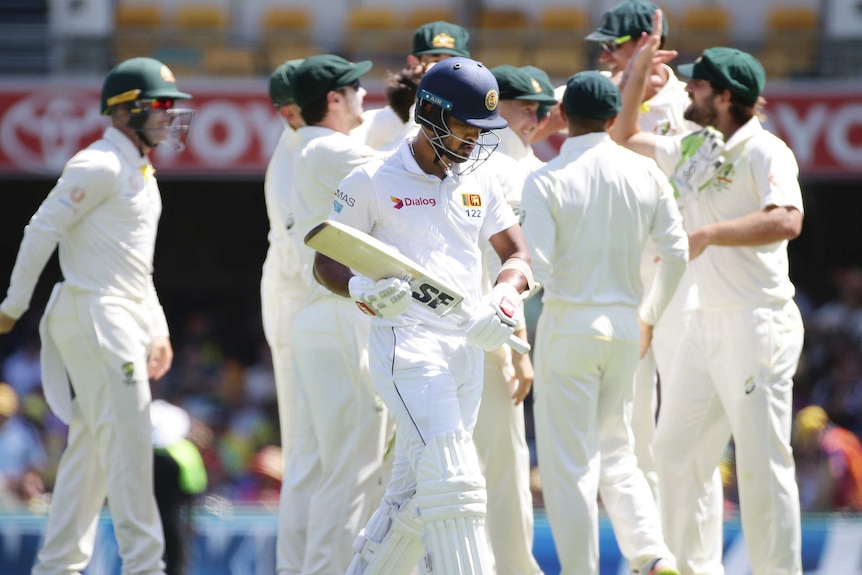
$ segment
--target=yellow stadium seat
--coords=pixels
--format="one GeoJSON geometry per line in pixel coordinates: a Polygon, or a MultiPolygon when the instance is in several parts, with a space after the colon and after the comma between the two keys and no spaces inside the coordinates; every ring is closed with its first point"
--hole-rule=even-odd
{"type": "Polygon", "coordinates": [[[258,54],[254,49],[248,47],[224,45],[222,46],[209,46],[204,50],[202,58],[202,66],[205,74],[213,76],[251,76],[257,74],[259,61],[258,54]]]}
{"type": "Polygon", "coordinates": [[[732,19],[730,14],[723,6],[715,4],[707,4],[705,5],[687,6],[682,10],[678,28],[670,30],[673,44],[681,54],[680,60],[694,58],[708,48],[719,46],[727,46],[731,44],[732,19]]]}
{"type": "Polygon", "coordinates": [[[487,8],[478,12],[476,20],[476,24],[471,33],[471,53],[474,58],[482,62],[489,68],[504,64],[519,66],[529,64],[529,58],[529,22],[525,12],[519,9],[487,8]]]}
{"type": "Polygon", "coordinates": [[[144,56],[150,56],[162,41],[163,21],[162,9],[158,5],[144,4],[123,4],[118,5],[115,10],[114,17],[116,29],[111,42],[111,57],[114,64],[133,57],[144,56]]]}
{"type": "Polygon", "coordinates": [[[219,5],[199,4],[179,5],[175,10],[172,21],[174,34],[173,43],[179,46],[191,46],[204,47],[223,44],[227,33],[228,23],[228,17],[225,9],[219,5]]]}
{"type": "Polygon", "coordinates": [[[417,28],[428,23],[442,20],[447,22],[456,23],[457,16],[454,11],[449,8],[443,7],[417,7],[407,12],[405,19],[405,27],[409,30],[410,34],[417,28]]]}
{"type": "Polygon", "coordinates": [[[565,78],[586,68],[586,45],[584,38],[591,30],[589,16],[585,10],[579,7],[548,7],[539,12],[537,25],[532,31],[530,62],[552,76],[565,78]]]}
{"type": "Polygon", "coordinates": [[[399,24],[394,11],[387,7],[359,7],[351,10],[348,15],[344,40],[342,47],[347,57],[353,60],[371,59],[376,64],[371,73],[381,75],[387,69],[399,69],[410,50],[411,38],[399,24]]]}
{"type": "Polygon", "coordinates": [[[324,52],[315,42],[311,16],[306,8],[274,6],[264,12],[260,20],[261,44],[265,59],[267,68],[273,69],[285,61],[294,59],[303,58],[324,52]]]}
{"type": "Polygon", "coordinates": [[[758,56],[766,69],[768,78],[775,79],[790,75],[813,73],[817,60],[821,33],[820,20],[816,10],[805,6],[787,5],[777,5],[769,8],[767,12],[765,30],[765,38],[763,50],[758,56]]]}

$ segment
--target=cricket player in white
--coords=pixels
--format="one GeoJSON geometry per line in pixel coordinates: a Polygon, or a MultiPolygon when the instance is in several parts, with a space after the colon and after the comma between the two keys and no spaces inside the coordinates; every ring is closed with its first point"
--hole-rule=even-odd
{"type": "Polygon", "coordinates": [[[420,305],[409,306],[412,297],[422,301],[434,295],[397,277],[375,281],[353,274],[349,269],[318,253],[315,268],[318,279],[333,290],[352,298],[374,315],[370,351],[375,384],[396,422],[396,456],[392,477],[380,506],[355,543],[356,554],[348,574],[402,575],[411,572],[426,549],[425,565],[431,572],[452,575],[493,573],[485,530],[486,492],[472,437],[482,389],[482,349],[498,349],[513,332],[521,292],[532,282],[528,253],[515,216],[492,177],[472,169],[490,153],[479,140],[480,132],[503,128],[507,123],[497,114],[498,86],[492,74],[480,63],[456,56],[435,65],[423,78],[418,90],[417,117],[422,130],[384,161],[376,161],[352,172],[339,186],[340,199],[332,218],[365,232],[394,247],[463,294],[473,317],[467,329],[448,316],[440,318],[420,305]],[[481,244],[490,240],[504,264],[492,293],[482,297],[481,244]]]}
{"type": "MultiPolygon", "coordinates": [[[[290,76],[303,60],[291,60],[283,63],[269,77],[269,91],[270,99],[284,122],[284,128],[266,170],[264,185],[265,199],[270,228],[268,236],[269,246],[262,271],[261,287],[262,320],[266,339],[271,351],[277,394],[283,465],[283,477],[287,476],[287,465],[295,441],[296,411],[296,391],[291,344],[293,322],[301,308],[309,285],[301,272],[297,241],[289,238],[295,231],[296,218],[288,197],[294,184],[293,157],[302,140],[297,130],[304,125],[299,106],[295,103],[290,76]]],[[[281,496],[279,516],[286,518],[279,521],[276,551],[276,569],[279,574],[285,572],[287,563],[285,553],[288,548],[287,517],[290,511],[288,498],[281,496]]]]}
{"type": "Polygon", "coordinates": [[[790,442],[793,377],[802,348],[803,327],[788,274],[787,242],[801,233],[803,210],[797,164],[788,146],[763,129],[756,114],[766,77],[762,65],[748,53],[728,48],[707,49],[694,64],[679,66],[680,73],[692,78],[687,87],[692,100],[685,118],[711,128],[690,136],[673,138],[638,132],[635,119],[637,95],[646,80],[646,69],[658,50],[659,40],[656,33],[643,39],[624,93],[624,105],[613,137],[656,161],[675,183],[687,221],[693,270],[701,302],[683,339],[666,382],[654,447],[663,497],[665,534],[684,574],[715,575],[725,572],[714,549],[721,536],[721,521],[711,517],[708,522],[696,512],[706,501],[709,481],[732,434],[735,442],[741,516],[754,575],[801,574],[800,509],[790,442]]]}
{"type": "MultiPolygon", "coordinates": [[[[507,345],[485,353],[484,383],[479,413],[473,436],[488,492],[487,528],[497,575],[534,575],[542,572],[532,553],[534,533],[532,493],[530,489],[530,454],[526,439],[523,401],[532,388],[533,368],[529,355],[516,353],[507,345]]],[[[498,179],[506,199],[518,216],[520,212],[523,184],[529,174],[544,164],[532,151],[530,138],[538,126],[537,112],[538,106],[557,103],[554,98],[545,94],[539,82],[526,70],[508,65],[492,68],[500,89],[499,113],[508,123],[507,127],[493,133],[499,136],[499,147],[479,169],[498,179]]],[[[483,278],[485,293],[491,291],[502,264],[491,245],[487,244],[483,252],[483,278]]],[[[526,321],[521,317],[515,334],[527,340],[526,321]]]]}
{"type": "Polygon", "coordinates": [[[306,126],[297,129],[301,142],[292,159],[293,181],[285,191],[295,219],[294,230],[288,237],[299,256],[302,279],[308,291],[291,329],[291,346],[296,388],[295,443],[287,464],[287,473],[283,481],[284,514],[280,514],[281,573],[343,575],[352,557],[351,544],[357,531],[369,519],[382,492],[387,413],[375,392],[368,365],[368,320],[353,303],[323,288],[312,279],[313,251],[301,242],[307,232],[327,217],[335,201],[345,201],[335,194],[340,180],[355,168],[380,154],[347,135],[361,120],[363,91],[358,80],[372,67],[369,61],[351,63],[337,56],[325,54],[304,59],[289,78],[306,126]]]}
{"type": "Polygon", "coordinates": [[[134,58],[118,64],[105,76],[100,107],[113,121],[102,137],[68,161],[58,182],[26,227],[6,297],[0,305],[0,333],[7,333],[28,307],[41,271],[57,246],[64,280],[56,285],[41,322],[43,388],[50,408],[69,426],[68,443],[60,462],[45,537],[32,572],[36,575],[83,572],[93,553],[99,515],[107,495],[124,573],[147,575],[163,574],[164,536],[153,493],[149,378],[158,379],[168,371],[173,357],[165,316],[157,297],[152,278],[155,239],[162,206],[160,194],[148,156],[153,147],[168,140],[180,147],[192,111],[173,109],[174,100],[192,97],[177,90],[174,76],[164,64],[151,58],[134,58]]]}
{"type": "Polygon", "coordinates": [[[426,71],[437,62],[453,56],[471,57],[468,49],[469,33],[464,27],[444,21],[436,21],[420,26],[414,31],[412,49],[411,53],[407,56],[406,67],[396,74],[391,74],[387,79],[385,90],[388,103],[385,107],[364,111],[362,124],[351,131],[351,135],[373,148],[383,151],[391,151],[397,149],[405,139],[415,136],[418,131],[418,125],[413,119],[415,111],[416,91],[418,84],[426,71]]]}
{"type": "MultiPolygon", "coordinates": [[[[693,274],[686,271],[672,299],[655,328],[652,344],[646,354],[640,361],[636,372],[632,422],[638,466],[643,471],[658,503],[660,493],[652,450],[652,442],[655,434],[657,401],[657,374],[668,374],[672,360],[690,316],[697,305],[697,291],[693,281],[693,274]]],[[[658,8],[654,3],[644,0],[625,0],[604,14],[599,27],[587,36],[586,40],[599,43],[601,47],[600,61],[608,67],[608,72],[615,83],[619,84],[642,34],[651,32],[653,15],[658,8]]],[[[697,125],[683,119],[689,101],[684,82],[678,79],[671,68],[663,62],[653,62],[638,114],[639,130],[664,135],[675,135],[699,129],[697,125]]],[[[643,252],[641,267],[641,278],[644,286],[650,286],[655,279],[657,251],[649,240],[643,252]]],[[[711,512],[722,514],[721,475],[715,473],[715,505],[711,512]]],[[[667,19],[663,17],[661,35],[663,44],[668,36],[667,19]]]]}
{"type": "Polygon", "coordinates": [[[606,131],[620,108],[620,92],[608,77],[592,70],[570,77],[563,100],[563,111],[569,122],[569,135],[558,156],[528,178],[522,203],[525,214],[524,230],[533,259],[537,280],[544,285],[543,310],[538,323],[534,356],[536,364],[535,413],[537,447],[547,511],[564,575],[598,574],[598,509],[596,497],[600,493],[624,556],[637,573],[674,575],[673,559],[663,540],[656,505],[635,457],[630,422],[635,370],[639,358],[650,344],[652,329],[670,300],[685,269],[688,246],[670,184],[654,164],[613,143],[606,131]],[[661,257],[655,280],[645,299],[640,281],[640,256],[648,236],[652,238],[661,257]]]}

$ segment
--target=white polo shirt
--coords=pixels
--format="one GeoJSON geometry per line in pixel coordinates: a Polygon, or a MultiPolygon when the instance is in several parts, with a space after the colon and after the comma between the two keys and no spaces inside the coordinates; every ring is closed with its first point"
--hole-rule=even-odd
{"type": "Polygon", "coordinates": [[[119,296],[146,304],[151,313],[151,335],[168,335],[167,324],[156,294],[152,279],[154,247],[162,203],[153,168],[147,156],[142,156],[135,144],[115,127],[108,127],[102,138],[76,154],[66,164],[60,178],[27,225],[12,274],[7,296],[0,306],[3,312],[16,320],[26,311],[42,270],[59,243],[59,261],[65,284],[82,291],[119,296]]]}
{"type": "Polygon", "coordinates": [[[524,233],[530,247],[534,276],[544,287],[543,302],[563,302],[576,305],[640,307],[640,316],[649,324],[654,325],[669,302],[685,269],[688,256],[688,242],[670,184],[652,161],[614,143],[606,132],[568,138],[562,146],[560,154],[526,180],[522,202],[525,214],[524,233]],[[652,237],[661,258],[656,278],[647,297],[642,299],[643,289],[639,273],[642,248],[648,237],[652,237]]]}
{"type": "MultiPolygon", "coordinates": [[[[694,196],[678,198],[686,219],[686,229],[693,231],[709,224],[736,219],[772,206],[793,207],[803,212],[802,196],[798,179],[798,166],[793,153],[785,143],[764,129],[755,116],[733,134],[725,146],[726,163],[708,186],[694,196]]],[[[710,246],[692,264],[699,291],[701,307],[708,308],[747,305],[780,305],[792,298],[795,291],[788,274],[787,239],[766,245],[733,247],[710,246]]],[[[671,174],[681,157],[681,137],[657,138],[655,154],[656,162],[665,173],[671,174]]]]}
{"type": "MultiPolygon", "coordinates": [[[[396,248],[404,255],[426,268],[465,297],[464,306],[475,306],[481,298],[481,246],[491,236],[516,224],[517,218],[503,196],[495,179],[478,170],[465,176],[453,174],[443,180],[422,170],[413,157],[409,144],[406,140],[397,151],[384,160],[373,161],[355,170],[341,183],[331,218],[363,231],[396,248]]],[[[371,320],[387,325],[424,324],[452,330],[452,319],[439,318],[419,306],[411,306],[407,312],[388,320],[376,318],[371,320]]]]}

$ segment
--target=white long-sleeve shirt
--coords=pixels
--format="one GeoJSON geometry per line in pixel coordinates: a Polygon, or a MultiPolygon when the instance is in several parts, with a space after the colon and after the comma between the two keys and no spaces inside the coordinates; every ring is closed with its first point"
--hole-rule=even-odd
{"type": "Polygon", "coordinates": [[[150,335],[168,335],[167,323],[157,297],[152,278],[153,258],[158,222],[163,206],[151,163],[124,134],[115,128],[108,127],[102,138],[76,154],[66,165],[60,178],[27,225],[12,272],[7,296],[0,305],[0,310],[15,320],[28,309],[36,284],[48,260],[59,244],[60,267],[66,284],[82,291],[120,296],[144,303],[151,313],[150,335]]]}
{"type": "Polygon", "coordinates": [[[289,200],[296,216],[295,232],[291,236],[300,258],[301,272],[309,287],[306,303],[333,294],[316,282],[313,277],[314,250],[304,245],[303,238],[313,227],[327,219],[334,207],[352,203],[354,199],[338,194],[339,184],[354,168],[383,155],[379,152],[359,143],[352,137],[325,127],[307,126],[297,131],[302,141],[294,156],[293,165],[295,172],[293,189],[289,200]]]}
{"type": "Polygon", "coordinates": [[[289,239],[295,232],[295,219],[294,208],[290,203],[291,190],[295,184],[295,171],[293,165],[294,155],[302,141],[297,131],[285,123],[285,127],[268,164],[264,182],[264,194],[270,229],[268,235],[269,246],[263,268],[264,280],[272,282],[276,285],[286,285],[293,288],[300,277],[300,264],[295,242],[289,239]]]}
{"type": "Polygon", "coordinates": [[[522,200],[525,217],[523,228],[531,253],[534,275],[544,286],[543,302],[558,301],[579,305],[640,307],[640,317],[653,326],[669,302],[687,265],[688,243],[679,212],[666,176],[649,160],[615,144],[605,132],[569,138],[563,144],[560,154],[527,179],[522,200]],[[655,280],[646,298],[642,298],[643,290],[640,275],[640,258],[647,237],[653,238],[661,259],[655,280]]]}

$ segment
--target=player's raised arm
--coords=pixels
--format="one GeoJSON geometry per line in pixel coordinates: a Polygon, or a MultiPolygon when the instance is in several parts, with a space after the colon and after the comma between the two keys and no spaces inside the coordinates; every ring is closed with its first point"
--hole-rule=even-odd
{"type": "Polygon", "coordinates": [[[677,54],[671,51],[658,51],[661,43],[662,17],[661,10],[656,10],[653,19],[653,29],[650,35],[644,34],[638,41],[638,47],[626,70],[620,87],[621,93],[621,109],[608,131],[614,141],[640,154],[651,158],[655,158],[655,135],[648,132],[640,132],[638,124],[640,106],[643,101],[652,62],[657,58],[671,58],[677,54]]]}

